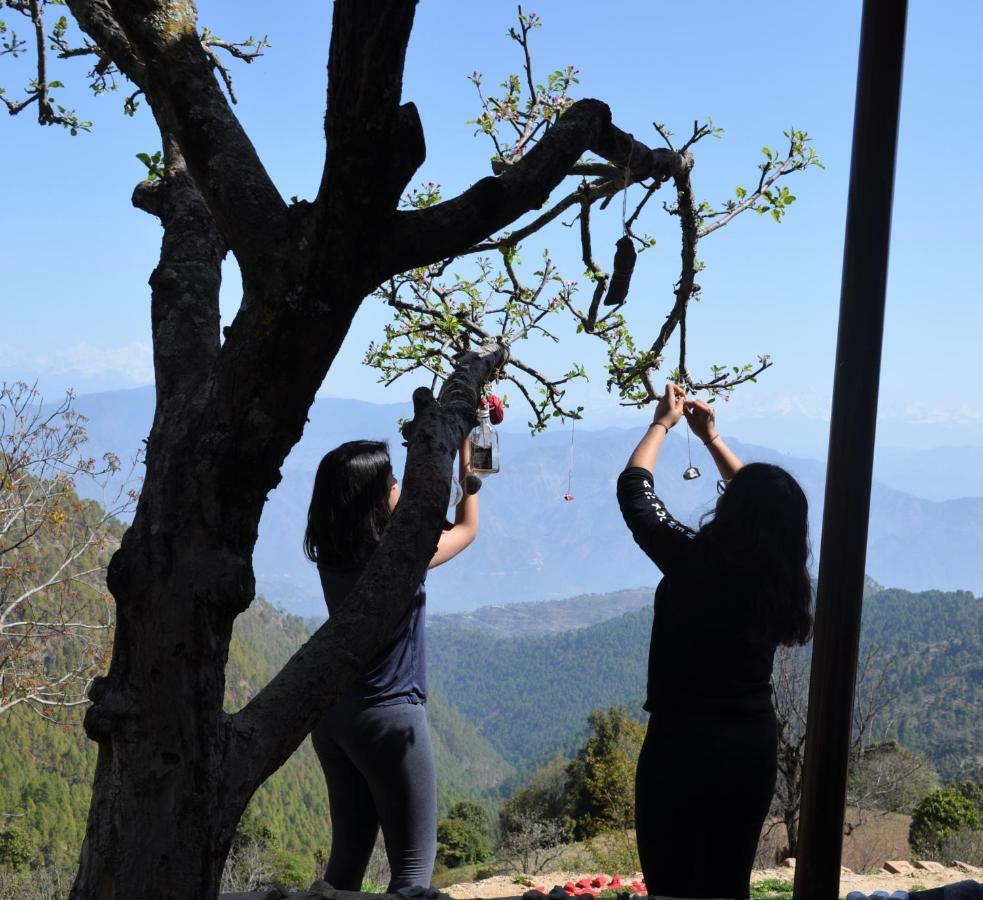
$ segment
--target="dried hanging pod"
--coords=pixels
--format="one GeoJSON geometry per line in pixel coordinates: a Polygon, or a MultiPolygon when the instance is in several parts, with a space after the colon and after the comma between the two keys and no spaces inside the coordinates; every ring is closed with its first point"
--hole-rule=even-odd
{"type": "Polygon", "coordinates": [[[627,298],[631,278],[636,260],[636,252],[632,238],[627,234],[617,240],[612,274],[606,295],[603,301],[604,306],[614,306],[624,304],[627,298]]]}

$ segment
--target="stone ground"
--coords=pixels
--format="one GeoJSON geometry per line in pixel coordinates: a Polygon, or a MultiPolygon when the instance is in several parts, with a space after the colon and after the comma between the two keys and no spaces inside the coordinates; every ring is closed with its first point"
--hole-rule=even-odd
{"type": "MultiPolygon", "coordinates": [[[[945,868],[937,872],[918,870],[908,874],[892,874],[885,871],[863,874],[844,873],[840,882],[840,898],[855,890],[868,894],[876,890],[891,892],[898,890],[911,891],[916,889],[936,887],[972,878],[980,879],[980,875],[955,868],[945,868]]],[[[528,888],[516,883],[511,876],[496,876],[478,881],[460,883],[444,888],[442,892],[457,900],[500,900],[507,897],[517,900],[528,888]]],[[[535,877],[535,886],[545,886],[547,892],[555,885],[577,880],[592,873],[557,872],[535,877]]],[[[795,875],[789,868],[758,869],[752,873],[752,883],[773,879],[791,881],[795,875]]],[[[265,891],[240,894],[222,894],[220,900],[267,900],[269,894],[265,891]]],[[[284,900],[304,900],[308,897],[319,898],[325,896],[317,893],[292,892],[279,895],[284,900]]],[[[334,900],[353,900],[382,896],[336,891],[334,900]]],[[[626,883],[641,876],[638,872],[631,878],[622,877],[626,883]]]]}

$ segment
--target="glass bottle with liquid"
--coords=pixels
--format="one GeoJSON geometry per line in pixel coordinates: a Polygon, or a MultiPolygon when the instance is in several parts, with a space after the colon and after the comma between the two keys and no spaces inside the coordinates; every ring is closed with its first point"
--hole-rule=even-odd
{"type": "Polygon", "coordinates": [[[487,406],[478,409],[478,423],[469,434],[470,464],[471,471],[482,477],[500,472],[498,435],[490,420],[490,413],[487,406]]]}

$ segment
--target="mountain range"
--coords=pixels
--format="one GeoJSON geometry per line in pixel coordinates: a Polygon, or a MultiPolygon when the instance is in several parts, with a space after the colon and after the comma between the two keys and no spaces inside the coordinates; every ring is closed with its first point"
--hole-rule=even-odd
{"type": "MultiPolygon", "coordinates": [[[[659,574],[635,546],[623,524],[614,499],[615,481],[642,429],[578,429],[571,449],[571,430],[558,429],[532,438],[511,420],[501,430],[503,472],[487,480],[482,492],[481,534],[469,551],[428,576],[428,595],[434,611],[454,612],[510,602],[526,602],[631,588],[657,580],[659,574]],[[575,499],[564,501],[568,486],[575,499]]],[[[879,583],[911,590],[983,590],[983,448],[953,446],[927,452],[883,447],[879,453],[872,498],[867,570],[879,583]],[[965,495],[951,496],[962,485],[965,495]]],[[[314,403],[304,437],[285,461],[282,484],[271,494],[261,524],[254,562],[260,591],[269,599],[305,617],[325,615],[317,576],[300,549],[314,472],[323,453],[340,442],[357,437],[388,438],[396,470],[402,468],[404,452],[395,422],[410,413],[410,403],[382,405],[327,397],[314,403]]],[[[680,427],[670,437],[656,471],[656,490],[677,518],[695,527],[714,503],[716,474],[704,448],[680,427]],[[691,459],[704,473],[697,481],[684,481],[680,475],[691,459]]],[[[89,417],[90,453],[113,450],[124,455],[138,448],[150,427],[154,400],[152,387],[78,397],[77,407],[89,417]]],[[[799,479],[810,501],[814,556],[818,557],[825,470],[821,459],[789,455],[730,436],[725,420],[721,425],[732,447],[745,461],[760,460],[783,465],[799,479]]],[[[776,418],[771,429],[779,445],[788,422],[776,418]]]]}

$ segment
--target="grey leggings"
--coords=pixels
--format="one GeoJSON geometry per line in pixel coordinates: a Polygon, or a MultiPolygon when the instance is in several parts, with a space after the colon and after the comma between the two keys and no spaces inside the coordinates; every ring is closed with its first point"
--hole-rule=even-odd
{"type": "Polygon", "coordinates": [[[387,892],[417,884],[429,886],[436,853],[436,780],[432,747],[424,705],[409,703],[371,707],[343,701],[331,709],[312,731],[312,740],[326,778],[333,833],[325,880],[337,889],[359,891],[381,825],[391,874],[387,892]]]}

